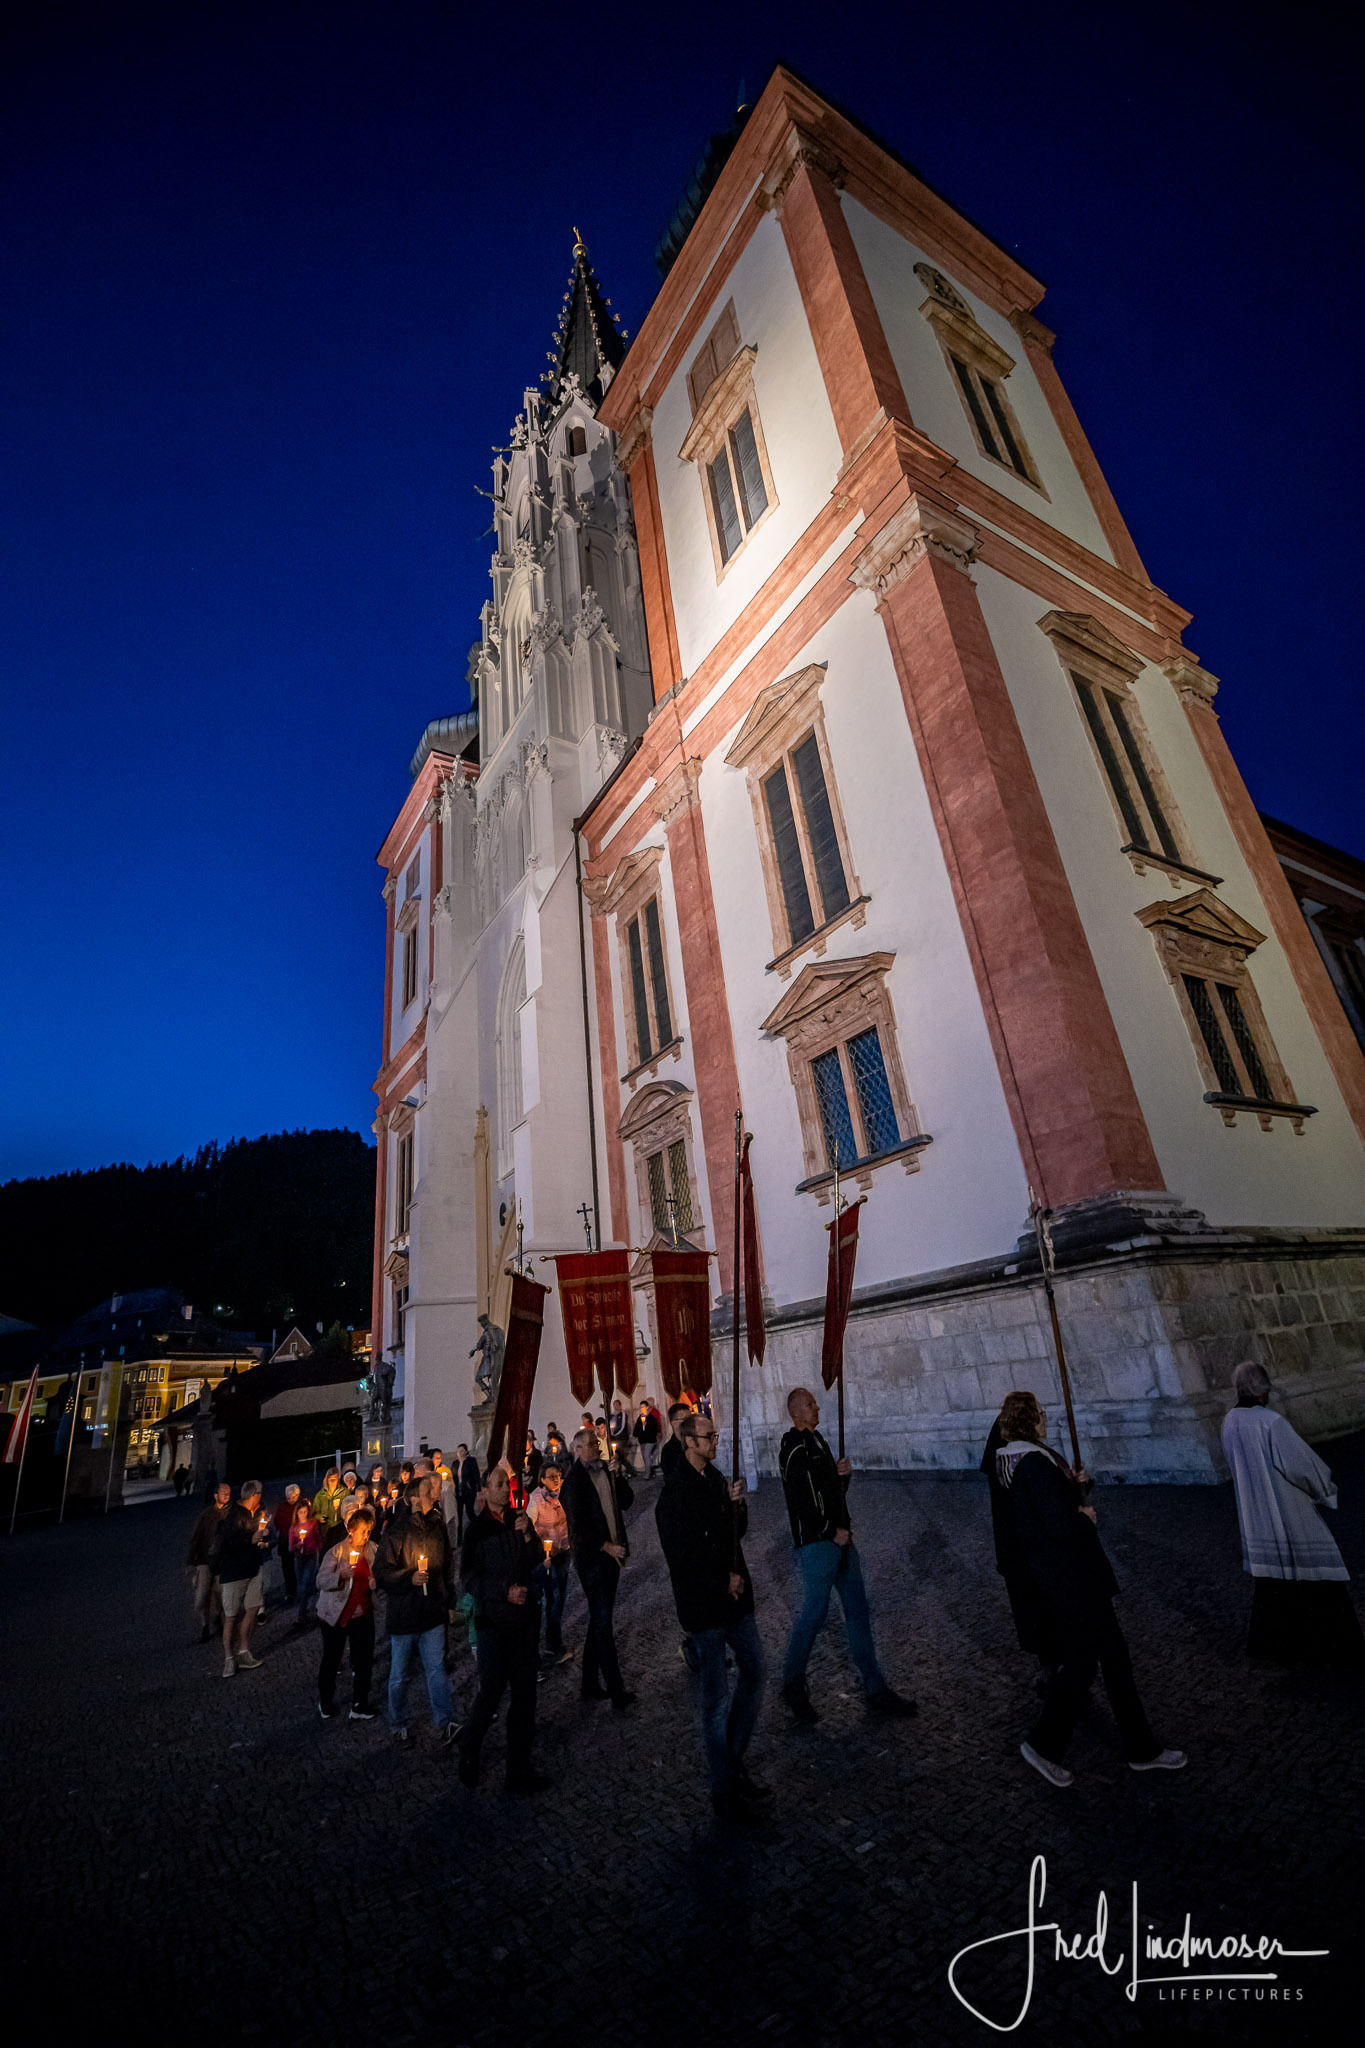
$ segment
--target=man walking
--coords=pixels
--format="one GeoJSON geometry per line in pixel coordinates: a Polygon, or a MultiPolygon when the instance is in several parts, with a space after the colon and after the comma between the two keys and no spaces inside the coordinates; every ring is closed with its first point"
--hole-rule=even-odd
{"type": "Polygon", "coordinates": [[[683,1421],[694,1411],[688,1402],[676,1401],[670,1405],[667,1414],[669,1433],[659,1455],[659,1470],[666,1482],[685,1453],[681,1434],[683,1421]]]}
{"type": "Polygon", "coordinates": [[[447,1622],[451,1599],[451,1555],[445,1524],[439,1510],[434,1475],[411,1479],[406,1489],[407,1514],[391,1522],[382,1539],[375,1565],[375,1581],[386,1597],[391,1660],[388,1694],[388,1720],[398,1741],[408,1740],[404,1698],[407,1675],[414,1660],[420,1661],[425,1676],[433,1724],[448,1744],[458,1733],[444,1661],[447,1622]]]}
{"type": "Polygon", "coordinates": [[[764,1659],[754,1617],[754,1595],[741,1544],[748,1522],[743,1478],[727,1484],[715,1467],[719,1433],[711,1419],[690,1413],[683,1424],[684,1456],[665,1485],[656,1508],[656,1523],[669,1569],[679,1621],[689,1635],[700,1669],[702,1733],[714,1808],[720,1817],[749,1825],[759,1818],[770,1793],[751,1778],[744,1760],[758,1715],[764,1680],[764,1659]],[[731,1698],[727,1678],[727,1651],[734,1656],[738,1682],[731,1698]]]}
{"type": "Polygon", "coordinates": [[[613,1399],[608,1425],[608,1434],[610,1461],[616,1472],[625,1472],[630,1441],[630,1419],[620,1396],[613,1399]]]}
{"type": "Polygon", "coordinates": [[[295,1482],[286,1486],[284,1499],[277,1505],[272,1517],[274,1546],[278,1555],[284,1582],[284,1604],[293,1605],[297,1598],[297,1584],[294,1558],[290,1548],[289,1533],[294,1521],[295,1511],[300,1498],[300,1488],[295,1482]]]}
{"type": "Polygon", "coordinates": [[[622,1711],[633,1704],[637,1695],[625,1689],[614,1640],[613,1611],[622,1565],[629,1552],[623,1512],[634,1502],[629,1482],[612,1474],[602,1459],[597,1431],[589,1426],[576,1433],[573,1442],[575,1462],[562,1487],[572,1554],[589,1609],[589,1624],[584,1647],[581,1692],[585,1699],[610,1697],[614,1708],[622,1711]]]}
{"type": "Polygon", "coordinates": [[[787,1405],[792,1425],[779,1446],[779,1466],[803,1587],[803,1600],[786,1650],[782,1696],[798,1722],[809,1726],[820,1718],[809,1696],[805,1675],[813,1645],[827,1618],[831,1594],[837,1591],[842,1605],[849,1654],[862,1680],[868,1712],[888,1717],[906,1717],[918,1711],[914,1703],[889,1687],[877,1659],[860,1559],[852,1535],[845,1488],[852,1469],[847,1458],[837,1461],[818,1429],[819,1405],[809,1390],[800,1387],[789,1394],[787,1405]]]}
{"type": "Polygon", "coordinates": [[[200,1623],[200,1643],[206,1642],[222,1625],[222,1601],[212,1562],[215,1543],[221,1524],[231,1504],[231,1487],[225,1481],[216,1486],[209,1502],[199,1513],[191,1532],[186,1561],[191,1573],[195,1611],[200,1623]]]}
{"type": "Polygon", "coordinates": [[[263,1601],[262,1568],[269,1550],[270,1520],[260,1512],[261,1481],[249,1480],[242,1482],[237,1503],[225,1512],[215,1542],[214,1567],[221,1586],[223,1618],[224,1679],[232,1678],[240,1670],[260,1669],[260,1661],[250,1654],[249,1640],[263,1601]]]}
{"type": "Polygon", "coordinates": [[[1045,1688],[1041,1712],[1020,1749],[1025,1760],[1053,1786],[1066,1787],[1074,1781],[1062,1760],[1097,1670],[1101,1671],[1131,1769],[1181,1769],[1188,1760],[1183,1752],[1163,1747],[1151,1729],[1137,1691],[1127,1648],[1111,1603],[1119,1588],[1096,1531],[1096,1511],[1086,1502],[1087,1480],[1046,1444],[1047,1418],[1034,1395],[1020,1391],[1007,1395],[999,1416],[1001,1445],[996,1463],[1011,1522],[1010,1551],[1027,1563],[1059,1644],[1059,1661],[1045,1688]]]}
{"type": "Polygon", "coordinates": [[[510,1792],[538,1792],[554,1782],[532,1765],[538,1668],[539,1608],[531,1585],[542,1552],[526,1513],[510,1509],[510,1473],[500,1464],[486,1477],[483,1510],[472,1520],[461,1553],[461,1586],[473,1601],[480,1691],[460,1739],[460,1782],[472,1787],[478,1784],[481,1745],[505,1691],[511,1688],[507,1722],[506,1789],[510,1792]]]}
{"type": "Polygon", "coordinates": [[[660,1432],[658,1413],[647,1398],[640,1401],[638,1415],[634,1423],[632,1434],[638,1449],[642,1474],[648,1480],[654,1479],[658,1456],[658,1443],[660,1432]]]}
{"type": "Polygon", "coordinates": [[[461,1539],[473,1518],[475,1500],[481,1486],[481,1476],[477,1460],[471,1454],[467,1445],[461,1443],[457,1448],[456,1465],[454,1469],[458,1515],[458,1525],[461,1539]]]}

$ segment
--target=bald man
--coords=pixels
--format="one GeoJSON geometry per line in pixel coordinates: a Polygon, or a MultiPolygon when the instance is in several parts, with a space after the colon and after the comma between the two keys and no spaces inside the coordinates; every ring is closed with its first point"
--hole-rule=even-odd
{"type": "Polygon", "coordinates": [[[845,1490],[852,1468],[847,1458],[836,1461],[818,1426],[820,1407],[811,1391],[799,1387],[789,1394],[787,1405],[792,1425],[779,1446],[779,1464],[803,1588],[803,1603],[792,1630],[784,1665],[782,1697],[798,1722],[809,1726],[821,1718],[810,1698],[805,1676],[809,1657],[827,1617],[831,1594],[837,1591],[843,1609],[848,1650],[863,1683],[868,1712],[887,1717],[908,1717],[917,1711],[914,1702],[899,1695],[887,1683],[878,1662],[860,1560],[853,1540],[845,1490]]]}

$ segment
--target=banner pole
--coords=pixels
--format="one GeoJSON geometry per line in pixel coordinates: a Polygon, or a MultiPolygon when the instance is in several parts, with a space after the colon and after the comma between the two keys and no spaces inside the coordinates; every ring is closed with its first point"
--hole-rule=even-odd
{"type": "Polygon", "coordinates": [[[109,1440],[109,1465],[107,1474],[104,1510],[106,1516],[109,1511],[114,1463],[117,1454],[118,1430],[122,1388],[121,1384],[122,1364],[112,1367],[110,1386],[110,1398],[112,1417],[109,1440]]]}
{"type": "Polygon", "coordinates": [[[737,1481],[740,1475],[740,1297],[742,1274],[742,1197],[741,1176],[743,1111],[737,1110],[735,1118],[734,1233],[732,1291],[733,1307],[732,1330],[732,1479],[737,1481]]]}
{"type": "MultiPolygon", "coordinates": [[[[836,1303],[842,1308],[841,1250],[839,1221],[841,1210],[839,1159],[837,1140],[834,1149],[834,1220],[832,1228],[834,1251],[836,1303]]],[[[837,1382],[837,1408],[838,1456],[841,1461],[846,1455],[845,1434],[844,1347],[840,1339],[837,1382]]]]}
{"type": "Polygon", "coordinates": [[[1042,1209],[1030,1186],[1030,1207],[1037,1243],[1055,1351],[1064,1401],[1073,1456],[1073,1469],[1081,1470],[1081,1458],[1074,1412],[1072,1392],[1053,1284],[1054,1255],[1047,1218],[1051,1214],[1042,1209]]]}
{"type": "Polygon", "coordinates": [[[69,1473],[77,1421],[77,1413],[79,1405],[80,1375],[76,1374],[73,1378],[71,1423],[68,1438],[68,1448],[65,1462],[62,1499],[59,1510],[59,1526],[63,1523],[69,1483],[69,1473]]]}
{"type": "Polygon", "coordinates": [[[25,1433],[21,1447],[9,1528],[9,1535],[14,1533],[27,1448],[32,1424],[32,1399],[28,1404],[28,1413],[25,1423],[25,1433]]]}

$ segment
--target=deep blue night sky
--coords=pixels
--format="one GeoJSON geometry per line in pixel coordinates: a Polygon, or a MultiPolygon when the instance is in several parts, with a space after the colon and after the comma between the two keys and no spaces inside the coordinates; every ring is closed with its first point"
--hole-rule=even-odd
{"type": "Polygon", "coordinates": [[[1,1176],[175,1155],[206,1140],[311,1124],[369,1126],[378,1049],[383,920],[373,855],[407,788],[406,763],[428,717],[464,708],[463,669],[486,585],[488,456],[542,368],[579,225],[607,291],[632,332],[655,287],[651,252],[708,132],[726,122],[740,77],[755,95],[779,56],[894,144],[926,177],[1052,284],[1040,313],[1060,334],[1056,359],[1155,580],[1196,614],[1187,641],[1224,683],[1218,706],[1254,796],[1264,808],[1364,854],[1357,659],[1359,64],[1339,7],[1268,16],[1229,8],[822,8],[810,23],[785,4],[655,10],[369,4],[102,6],[84,14],[49,0],[32,8],[9,58],[0,386],[5,564],[0,616],[5,748],[1,1176]]]}

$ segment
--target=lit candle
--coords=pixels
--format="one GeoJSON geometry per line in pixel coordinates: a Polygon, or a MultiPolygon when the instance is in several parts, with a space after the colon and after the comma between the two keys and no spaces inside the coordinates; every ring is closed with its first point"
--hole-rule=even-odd
{"type": "Polygon", "coordinates": [[[350,1552],[350,1565],[353,1571],[359,1559],[359,1552],[353,1548],[350,1552]]]}
{"type": "MultiPolygon", "coordinates": [[[[425,1575],[427,1570],[427,1558],[426,1554],[419,1554],[418,1565],[418,1570],[420,1574],[425,1575]]],[[[422,1587],[422,1592],[425,1598],[427,1590],[425,1582],[422,1587]]]]}

